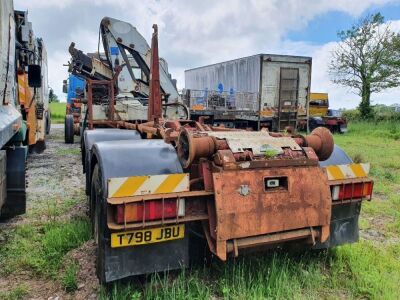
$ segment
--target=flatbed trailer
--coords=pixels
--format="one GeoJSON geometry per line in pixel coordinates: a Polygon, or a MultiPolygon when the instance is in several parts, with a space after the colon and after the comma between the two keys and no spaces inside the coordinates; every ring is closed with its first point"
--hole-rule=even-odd
{"type": "MultiPolygon", "coordinates": [[[[137,123],[108,119],[107,124],[112,127],[85,131],[86,144],[92,146],[83,148],[83,158],[90,157],[89,164],[85,164],[86,178],[89,197],[90,216],[97,248],[97,274],[101,284],[127,277],[188,267],[191,260],[201,258],[205,249],[223,261],[249,250],[261,249],[294,243],[311,249],[332,247],[358,241],[358,218],[363,200],[371,200],[373,182],[368,176],[369,164],[354,164],[344,151],[334,144],[332,134],[325,128],[318,128],[307,136],[270,132],[266,129],[259,131],[249,131],[210,125],[201,121],[185,120],[170,120],[163,118],[162,113],[159,67],[157,26],[154,25],[151,47],[149,94],[147,123],[137,123]]],[[[108,106],[112,106],[114,101],[111,97],[108,106]]]]}

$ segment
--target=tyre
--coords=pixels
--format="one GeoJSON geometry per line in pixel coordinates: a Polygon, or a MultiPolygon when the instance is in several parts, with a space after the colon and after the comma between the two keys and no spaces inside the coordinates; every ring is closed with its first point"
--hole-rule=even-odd
{"type": "Polygon", "coordinates": [[[91,192],[89,212],[91,220],[92,228],[96,245],[96,271],[100,284],[106,284],[105,275],[105,252],[107,236],[110,236],[106,224],[106,217],[104,211],[104,206],[102,184],[102,180],[98,164],[94,168],[91,184],[91,192]]]}
{"type": "Polygon", "coordinates": [[[74,142],[74,119],[72,115],[69,114],[65,116],[65,143],[68,144],[73,144],[74,142]]]}
{"type": "Polygon", "coordinates": [[[46,135],[49,135],[50,134],[51,126],[51,115],[50,111],[47,111],[46,114],[46,135]]]}

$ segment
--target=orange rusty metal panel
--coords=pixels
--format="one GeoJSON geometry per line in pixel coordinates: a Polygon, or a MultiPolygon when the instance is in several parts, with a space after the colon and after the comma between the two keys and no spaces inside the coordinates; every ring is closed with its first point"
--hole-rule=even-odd
{"type": "Polygon", "coordinates": [[[25,73],[21,74],[18,74],[18,100],[20,105],[28,105],[32,98],[32,95],[30,87],[28,85],[28,81],[27,74],[25,73]]]}
{"type": "Polygon", "coordinates": [[[215,192],[216,228],[210,228],[211,233],[215,232],[216,247],[226,248],[226,243],[219,243],[227,240],[311,227],[329,226],[331,215],[331,201],[330,190],[327,177],[319,166],[255,170],[224,171],[213,173],[215,192]],[[266,191],[264,181],[265,177],[276,178],[287,178],[287,188],[273,189],[266,191]]]}
{"type": "Polygon", "coordinates": [[[37,140],[37,133],[38,125],[37,127],[36,108],[36,103],[37,102],[33,101],[32,102],[27,113],[27,124],[29,131],[28,139],[28,143],[29,145],[33,145],[36,144],[37,140]]]}

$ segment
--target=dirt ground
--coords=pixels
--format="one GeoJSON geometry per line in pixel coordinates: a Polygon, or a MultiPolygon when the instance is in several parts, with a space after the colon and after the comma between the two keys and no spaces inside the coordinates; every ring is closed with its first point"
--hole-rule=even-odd
{"type": "MultiPolygon", "coordinates": [[[[27,176],[28,180],[27,195],[27,214],[13,219],[5,223],[0,223],[1,232],[6,232],[16,226],[27,222],[44,221],[48,216],[35,213],[38,207],[45,205],[49,199],[56,199],[56,205],[62,205],[62,201],[69,199],[78,200],[76,205],[65,214],[58,218],[67,219],[74,216],[85,215],[87,211],[86,198],[84,191],[84,177],[80,160],[79,145],[79,138],[75,137],[75,144],[71,145],[64,144],[64,130],[62,125],[53,125],[46,143],[47,148],[43,154],[33,154],[28,157],[28,163],[27,176]]],[[[19,272],[0,279],[0,291],[10,291],[21,284],[27,287],[29,294],[25,299],[97,299],[99,287],[97,278],[95,274],[95,249],[93,241],[88,241],[79,248],[70,251],[65,258],[71,258],[78,262],[79,270],[77,275],[78,283],[78,289],[73,293],[66,293],[60,283],[51,279],[39,278],[27,272],[19,272]]]]}

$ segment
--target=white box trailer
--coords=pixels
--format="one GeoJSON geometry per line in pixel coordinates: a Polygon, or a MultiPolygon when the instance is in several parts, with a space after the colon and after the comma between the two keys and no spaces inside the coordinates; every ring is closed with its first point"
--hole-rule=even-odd
{"type": "Polygon", "coordinates": [[[311,76],[312,58],[308,57],[268,54],[260,54],[188,70],[185,71],[185,88],[184,97],[190,107],[194,118],[205,114],[216,123],[222,123],[226,126],[244,127],[267,127],[271,129],[280,130],[287,126],[296,127],[299,120],[308,120],[308,106],[311,83],[311,76]]]}

